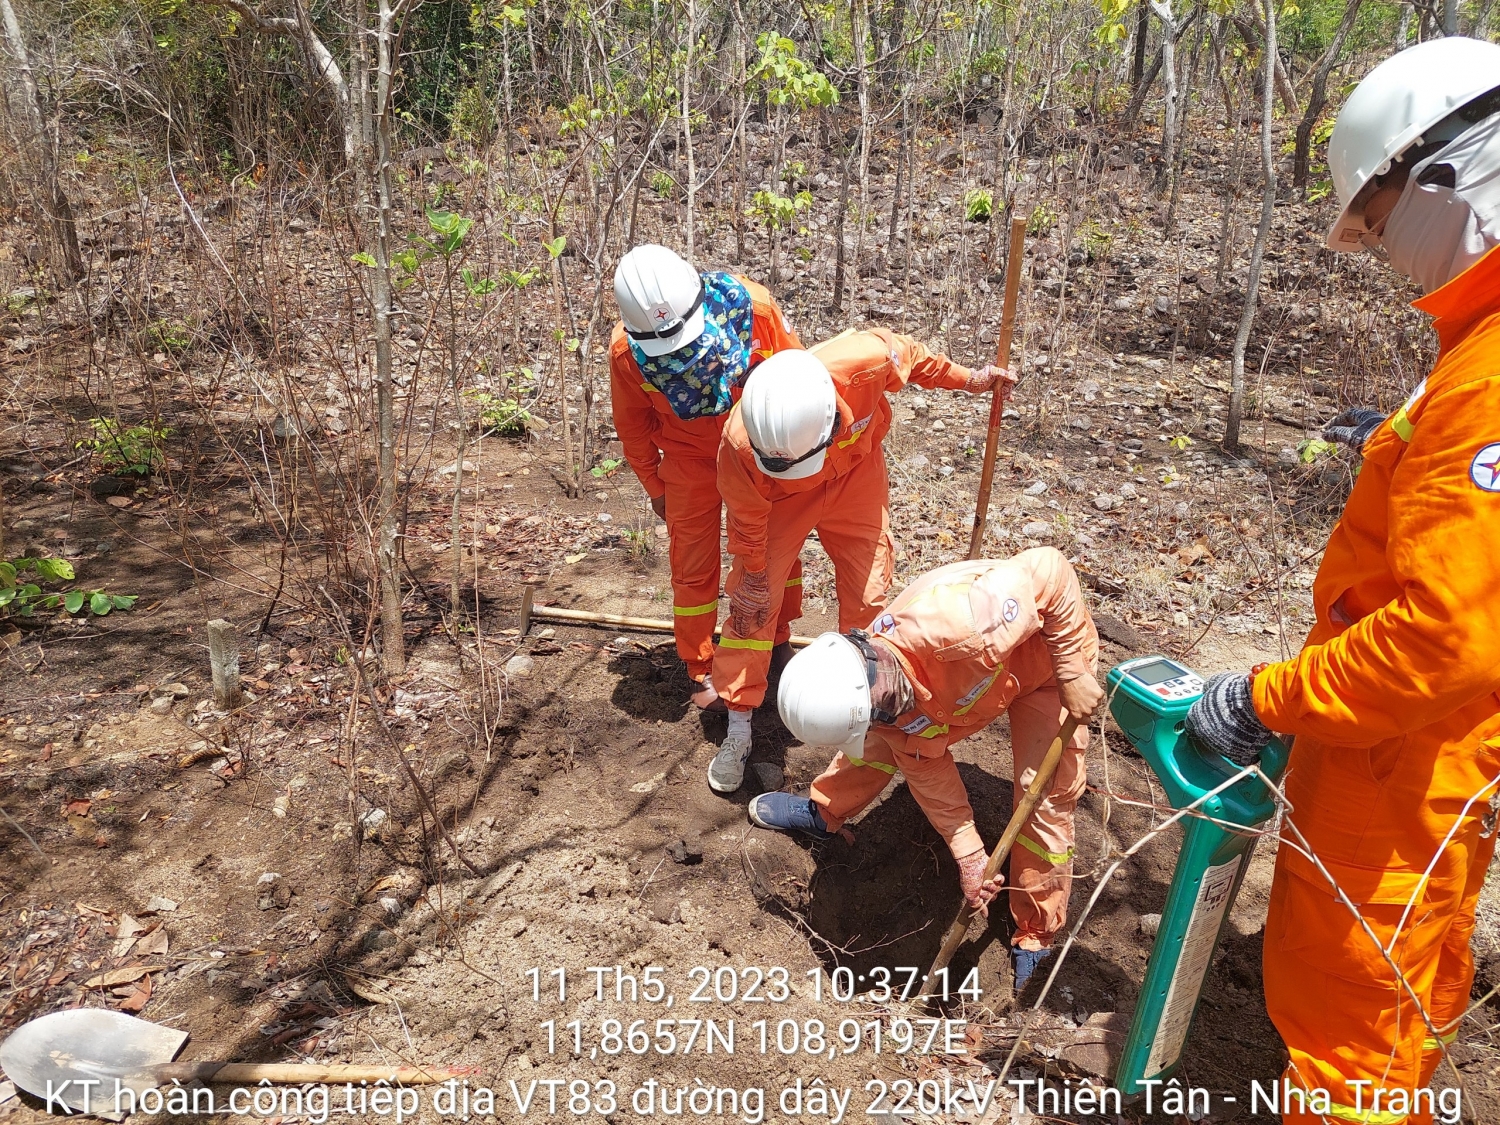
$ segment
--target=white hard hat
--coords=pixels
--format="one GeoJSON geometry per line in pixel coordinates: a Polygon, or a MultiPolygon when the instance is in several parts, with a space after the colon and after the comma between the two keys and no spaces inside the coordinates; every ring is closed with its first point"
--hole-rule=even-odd
{"type": "Polygon", "coordinates": [[[1379,65],[1351,93],[1339,115],[1328,145],[1328,162],[1342,212],[1328,233],[1326,244],[1332,251],[1358,251],[1367,232],[1361,215],[1351,215],[1350,207],[1369,180],[1390,170],[1391,162],[1414,146],[1440,139],[1436,131],[1452,114],[1500,85],[1500,45],[1457,36],[1432,40],[1407,48],[1379,65]]]}
{"type": "Polygon", "coordinates": [[[757,366],[747,378],[740,406],[742,419],[759,468],[769,476],[786,480],[802,479],[818,473],[824,464],[826,450],[836,437],[839,426],[838,400],[832,376],[822,361],[808,351],[792,349],[776,353],[757,366]]]}
{"type": "Polygon", "coordinates": [[[648,356],[661,356],[692,344],[704,331],[703,299],[705,295],[702,277],[690,264],[668,248],[653,244],[645,244],[632,249],[621,259],[614,278],[615,295],[628,336],[648,356]]]}
{"type": "Polygon", "coordinates": [[[789,661],[782,673],[777,702],[781,719],[793,736],[808,746],[844,749],[860,744],[872,721],[871,694],[873,671],[867,658],[846,635],[830,632],[822,634],[789,661]]]}

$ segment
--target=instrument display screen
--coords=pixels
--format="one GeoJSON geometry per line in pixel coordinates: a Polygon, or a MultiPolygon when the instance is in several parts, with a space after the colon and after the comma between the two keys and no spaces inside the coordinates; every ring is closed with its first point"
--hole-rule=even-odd
{"type": "Polygon", "coordinates": [[[1148,686],[1160,684],[1186,674],[1184,669],[1163,658],[1129,669],[1129,675],[1141,683],[1148,686]]]}

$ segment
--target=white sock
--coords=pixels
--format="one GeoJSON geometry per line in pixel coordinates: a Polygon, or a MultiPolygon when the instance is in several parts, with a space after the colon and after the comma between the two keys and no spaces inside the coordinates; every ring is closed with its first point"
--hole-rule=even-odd
{"type": "Polygon", "coordinates": [[[730,710],[728,714],[728,737],[733,738],[739,737],[749,741],[751,737],[751,711],[740,711],[730,710]]]}

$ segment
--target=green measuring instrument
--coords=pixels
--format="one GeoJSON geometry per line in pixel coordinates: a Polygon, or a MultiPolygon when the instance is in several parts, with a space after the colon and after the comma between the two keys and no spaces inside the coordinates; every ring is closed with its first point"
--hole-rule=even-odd
{"type": "MultiPolygon", "coordinates": [[[[1273,795],[1258,777],[1249,776],[1203,802],[1199,816],[1184,817],[1182,844],[1160,925],[1115,1080],[1116,1087],[1127,1097],[1147,1092],[1145,1081],[1168,1078],[1177,1071],[1209,965],[1246,872],[1257,836],[1254,830],[1272,817],[1276,808],[1273,795]]],[[[1199,747],[1185,732],[1184,721],[1190,707],[1202,694],[1204,681],[1188,669],[1162,656],[1151,656],[1123,662],[1107,674],[1112,713],[1125,734],[1151,765],[1175,810],[1190,805],[1231,778],[1241,768],[1222,756],[1199,747]]],[[[1286,765],[1287,748],[1274,738],[1261,753],[1261,769],[1275,780],[1286,765]]]]}

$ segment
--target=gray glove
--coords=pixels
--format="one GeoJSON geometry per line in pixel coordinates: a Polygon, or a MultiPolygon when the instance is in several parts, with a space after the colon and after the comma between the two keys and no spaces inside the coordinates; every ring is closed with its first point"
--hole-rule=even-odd
{"type": "Polygon", "coordinates": [[[1224,672],[1211,676],[1206,683],[1204,693],[1192,706],[1186,718],[1187,732],[1203,747],[1219,753],[1242,767],[1258,760],[1261,751],[1274,735],[1259,719],[1253,707],[1250,676],[1246,673],[1224,672]]]}
{"type": "Polygon", "coordinates": [[[1348,445],[1357,450],[1361,449],[1372,433],[1385,420],[1386,415],[1374,409],[1363,407],[1354,407],[1341,412],[1323,429],[1323,437],[1329,441],[1348,445]]]}

